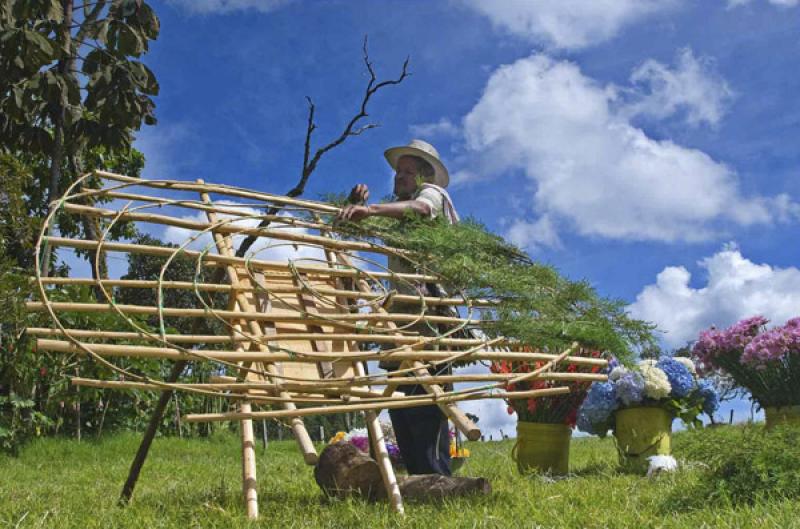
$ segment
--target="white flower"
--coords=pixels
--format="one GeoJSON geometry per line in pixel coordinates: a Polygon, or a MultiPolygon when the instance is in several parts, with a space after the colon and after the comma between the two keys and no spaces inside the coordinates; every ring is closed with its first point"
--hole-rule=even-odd
{"type": "Polygon", "coordinates": [[[641,360],[638,364],[639,368],[646,367],[652,367],[656,366],[657,362],[657,360],[653,359],[644,359],[646,360],[641,360]]]}
{"type": "Polygon", "coordinates": [[[665,455],[655,455],[647,458],[649,462],[649,467],[647,473],[647,478],[661,472],[672,472],[677,470],[678,466],[677,462],[673,456],[665,455]]]}
{"type": "Polygon", "coordinates": [[[644,389],[646,397],[657,400],[667,397],[670,393],[672,388],[666,375],[663,370],[654,366],[640,364],[640,371],[644,379],[645,383],[644,389]]]}
{"type": "Polygon", "coordinates": [[[352,438],[357,437],[367,437],[369,432],[364,428],[357,428],[352,430],[346,434],[343,440],[349,442],[352,438]]]}
{"type": "Polygon", "coordinates": [[[696,369],[694,363],[690,358],[684,357],[674,357],[674,360],[684,365],[693,375],[696,374],[696,369]]]}
{"type": "Polygon", "coordinates": [[[617,366],[609,373],[608,377],[609,381],[616,381],[629,371],[623,366],[617,366]]]}

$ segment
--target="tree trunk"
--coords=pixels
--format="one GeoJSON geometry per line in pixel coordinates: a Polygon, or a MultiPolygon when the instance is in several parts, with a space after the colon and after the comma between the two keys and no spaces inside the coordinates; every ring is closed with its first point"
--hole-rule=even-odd
{"type": "MultiPolygon", "coordinates": [[[[50,161],[50,180],[48,188],[48,205],[52,208],[52,203],[57,198],[62,177],[62,168],[65,157],[65,147],[64,132],[66,109],[60,104],[53,110],[52,117],[54,135],[50,161]]],[[[62,7],[64,16],[61,24],[58,29],[58,39],[63,55],[58,62],[57,67],[58,72],[62,75],[68,73],[73,62],[72,55],[72,37],[70,32],[73,21],[73,0],[62,0],[62,7]]],[[[44,249],[41,259],[41,275],[46,278],[49,274],[52,249],[50,243],[45,243],[44,249]]],[[[52,236],[54,229],[55,219],[51,219],[47,235],[52,236]]]]}
{"type": "Polygon", "coordinates": [[[491,493],[491,485],[486,478],[479,477],[475,478],[467,477],[446,476],[437,474],[425,474],[408,476],[399,480],[400,493],[405,500],[427,501],[434,500],[440,500],[450,497],[470,495],[487,495],[491,493]]]}
{"type": "Polygon", "coordinates": [[[314,476],[317,483],[326,495],[341,498],[354,494],[368,499],[375,500],[385,494],[381,473],[377,462],[349,443],[339,442],[328,446],[320,454],[319,460],[314,470],[314,476]]]}

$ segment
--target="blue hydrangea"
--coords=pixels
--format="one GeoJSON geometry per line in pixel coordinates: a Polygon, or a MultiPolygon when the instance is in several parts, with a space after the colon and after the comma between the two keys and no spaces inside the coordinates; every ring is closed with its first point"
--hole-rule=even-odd
{"type": "Polygon", "coordinates": [[[617,397],[624,405],[629,406],[641,403],[644,399],[644,393],[645,383],[644,379],[640,373],[631,371],[624,374],[616,381],[616,387],[617,397]]]}
{"type": "Polygon", "coordinates": [[[696,387],[694,378],[692,374],[685,365],[669,357],[666,357],[659,360],[656,366],[666,374],[672,388],[671,397],[678,398],[683,398],[693,391],[696,387]]]}
{"type": "Polygon", "coordinates": [[[698,393],[703,399],[703,412],[709,415],[713,414],[719,407],[719,396],[713,384],[708,380],[703,379],[698,382],[698,393]]]}
{"type": "Polygon", "coordinates": [[[577,419],[577,425],[580,430],[592,434],[597,434],[601,435],[605,433],[596,430],[595,426],[598,426],[609,421],[612,414],[618,407],[615,386],[609,382],[593,383],[579,411],[577,419]]]}

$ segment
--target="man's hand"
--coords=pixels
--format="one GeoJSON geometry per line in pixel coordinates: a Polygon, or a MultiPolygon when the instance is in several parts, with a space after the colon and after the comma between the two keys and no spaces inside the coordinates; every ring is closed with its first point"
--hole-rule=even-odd
{"type": "Polygon", "coordinates": [[[348,202],[351,204],[360,205],[364,205],[367,201],[369,197],[369,191],[367,185],[363,184],[359,184],[353,187],[348,198],[348,202]]]}
{"type": "Polygon", "coordinates": [[[345,221],[349,221],[356,222],[361,220],[370,216],[370,210],[368,206],[358,205],[348,205],[341,210],[337,216],[336,220],[340,222],[345,221]]]}

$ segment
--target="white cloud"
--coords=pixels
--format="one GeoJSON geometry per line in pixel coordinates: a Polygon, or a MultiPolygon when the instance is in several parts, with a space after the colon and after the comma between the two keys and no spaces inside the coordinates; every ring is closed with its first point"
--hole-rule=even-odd
{"type": "Polygon", "coordinates": [[[168,0],[168,2],[190,13],[195,14],[227,13],[244,10],[254,10],[259,12],[266,13],[277,9],[295,0],[168,0]]]}
{"type": "Polygon", "coordinates": [[[462,2],[486,16],[497,26],[513,34],[537,43],[542,43],[557,48],[578,49],[611,39],[625,26],[632,24],[654,14],[666,11],[680,4],[680,0],[473,0],[462,0],[462,2]]]}
{"type": "MultiPolygon", "coordinates": [[[[779,6],[784,7],[792,7],[796,6],[800,4],[800,0],[768,0],[770,4],[779,6]]],[[[751,3],[754,0],[728,0],[728,7],[731,8],[751,3]]]]}
{"type": "Polygon", "coordinates": [[[189,170],[196,165],[199,159],[199,149],[189,149],[183,148],[189,144],[196,144],[200,139],[188,125],[182,123],[172,124],[163,123],[155,127],[143,127],[136,135],[134,147],[143,153],[146,161],[142,176],[149,179],[179,179],[182,173],[189,170]],[[180,156],[175,155],[180,152],[180,156]]]}
{"type": "MultiPolygon", "coordinates": [[[[318,247],[301,244],[295,244],[279,239],[266,239],[262,237],[249,249],[248,256],[262,260],[285,261],[303,259],[325,259],[324,253],[318,247]]],[[[160,236],[163,241],[181,246],[197,235],[199,231],[168,225],[160,236]]],[[[253,218],[247,218],[239,220],[233,220],[225,225],[241,228],[253,228],[258,226],[260,219],[254,217],[262,214],[253,208],[243,207],[236,209],[244,216],[253,216],[253,218]]],[[[186,248],[201,251],[205,249],[215,253],[216,247],[211,236],[210,232],[205,232],[186,246],[186,248]]],[[[290,231],[294,234],[309,234],[306,228],[292,226],[286,223],[272,223],[269,229],[290,231]]],[[[183,216],[179,218],[198,222],[209,222],[205,213],[201,212],[195,215],[183,216]]],[[[234,247],[238,247],[246,237],[245,235],[233,235],[234,247]]],[[[233,215],[218,214],[218,221],[224,221],[234,219],[233,215]]],[[[219,206],[232,205],[233,202],[221,200],[214,203],[219,206]]]]}
{"type": "Polygon", "coordinates": [[[724,79],[716,72],[712,61],[707,58],[696,58],[690,49],[683,49],[678,55],[676,67],[672,69],[661,63],[651,59],[646,61],[631,74],[631,82],[643,86],[646,90],[633,90],[634,101],[626,106],[625,111],[629,116],[646,115],[661,119],[679,112],[684,112],[686,120],[691,126],[705,123],[709,125],[717,125],[723,116],[734,94],[724,79]]]}
{"type": "Polygon", "coordinates": [[[669,140],[654,140],[630,122],[616,88],[603,86],[583,74],[576,65],[565,61],[555,61],[544,55],[535,55],[497,69],[491,76],[480,100],[465,118],[463,125],[467,150],[488,173],[521,170],[535,185],[531,205],[537,212],[563,224],[568,223],[583,235],[630,240],[691,241],[705,240],[717,235],[722,221],[746,226],[791,216],[796,206],[788,197],[768,198],[741,196],[734,171],[701,151],[681,146],[669,140]]]}
{"type": "Polygon", "coordinates": [[[422,138],[439,137],[443,137],[444,138],[457,136],[460,132],[459,127],[451,122],[449,119],[443,117],[438,122],[432,123],[412,125],[408,128],[413,136],[422,138]]]}
{"type": "Polygon", "coordinates": [[[654,284],[645,286],[629,309],[634,317],[654,322],[666,333],[662,339],[668,346],[677,347],[697,338],[700,331],[712,325],[720,327],[727,326],[745,317],[760,314],[772,320],[773,324],[782,324],[790,318],[800,315],[800,269],[793,267],[784,268],[774,267],[767,264],[757,264],[744,257],[736,247],[730,246],[703,260],[698,263],[707,273],[706,285],[695,289],[690,286],[691,274],[684,266],[670,266],[663,269],[658,275],[654,284]]]}
{"type": "Polygon", "coordinates": [[[506,237],[514,244],[522,248],[535,249],[539,247],[546,247],[557,248],[561,246],[561,242],[556,229],[551,218],[545,215],[533,222],[529,222],[523,219],[515,219],[506,232],[506,237]]]}

